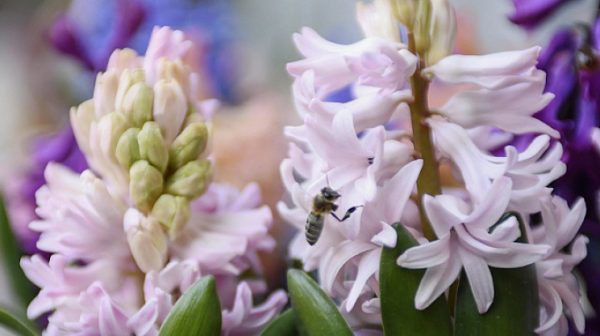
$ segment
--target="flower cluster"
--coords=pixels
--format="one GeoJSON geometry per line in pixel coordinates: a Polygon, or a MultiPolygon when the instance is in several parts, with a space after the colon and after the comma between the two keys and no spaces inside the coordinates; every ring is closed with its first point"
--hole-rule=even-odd
{"type": "Polygon", "coordinates": [[[39,219],[31,223],[30,228],[41,233],[37,248],[53,254],[48,261],[38,255],[23,258],[21,264],[26,274],[42,290],[27,310],[30,319],[53,310],[45,335],[155,335],[175,302],[201,275],[214,275],[223,304],[223,335],[252,335],[261,331],[287,302],[285,292],[275,292],[260,306],[252,306],[252,296],[266,292],[265,282],[260,280],[238,281],[242,272],[261,275],[257,252],[272,250],[276,242],[266,233],[272,224],[272,213],[262,203],[259,189],[253,183],[241,191],[227,185],[211,184],[212,167],[210,153],[210,118],[217,105],[215,101],[200,101],[201,82],[189,62],[194,46],[181,31],[173,31],[169,28],[155,28],[144,58],[131,49],[117,50],[111,55],[106,72],[98,74],[93,98],[72,109],[71,122],[78,143],[91,169],[78,174],[57,163],[50,163],[45,171],[46,184],[36,192],[39,219]]]}
{"type": "MultiPolygon", "coordinates": [[[[564,151],[561,160],[567,165],[567,172],[551,184],[555,192],[570,204],[575,204],[579,196],[585,199],[588,209],[580,231],[590,238],[588,249],[593,252],[589,255],[596,255],[599,248],[600,240],[598,209],[598,191],[600,187],[599,171],[600,163],[598,128],[600,124],[598,120],[598,93],[600,89],[597,82],[600,78],[598,51],[600,44],[600,20],[596,19],[594,23],[589,25],[582,23],[562,28],[556,32],[540,56],[538,67],[548,73],[546,91],[555,94],[556,98],[547,106],[534,116],[559,131],[561,138],[556,140],[562,144],[564,151]]],[[[596,311],[600,308],[600,290],[597,284],[600,274],[600,268],[593,258],[586,258],[577,268],[586,284],[586,291],[592,308],[596,311]]],[[[511,143],[518,148],[525,146],[531,141],[534,135],[524,135],[515,138],[511,143]]],[[[598,318],[590,313],[587,317],[590,322],[588,332],[599,332],[598,318]]],[[[556,2],[548,1],[540,1],[539,6],[547,6],[556,2]]]]}
{"type": "Polygon", "coordinates": [[[290,247],[291,256],[302,261],[306,271],[318,271],[321,285],[326,293],[342,302],[340,309],[357,333],[381,324],[378,273],[381,248],[396,246],[396,234],[390,224],[400,222],[420,241],[420,245],[406,251],[396,262],[403,268],[427,269],[415,297],[415,308],[425,309],[458,279],[469,282],[479,313],[486,313],[494,301],[494,285],[490,268],[516,268],[534,264],[538,270],[542,320],[538,331],[544,335],[566,335],[562,301],[567,306],[579,331],[583,330],[583,315],[578,302],[579,287],[571,271],[586,255],[586,238],[576,235],[585,215],[584,201],[578,201],[571,211],[560,197],[551,195],[550,183],[565,173],[565,164],[561,163],[562,146],[551,139],[560,137],[559,132],[532,116],[550,103],[555,95],[544,92],[547,74],[536,68],[540,47],[481,56],[451,55],[456,33],[456,23],[452,9],[446,0],[431,1],[432,9],[423,13],[411,7],[411,1],[379,1],[371,5],[358,4],[358,19],[367,38],[350,45],[339,45],[328,41],[307,27],[293,37],[297,47],[305,59],[288,64],[288,71],[295,79],[293,90],[297,110],[304,124],[286,128],[286,134],[296,141],[290,145],[289,156],[281,165],[283,181],[292,198],[293,208],[282,202],[277,206],[281,215],[300,230],[290,247]],[[340,222],[326,213],[322,236],[312,247],[306,242],[303,230],[312,206],[312,199],[327,185],[340,193],[339,214],[360,205],[347,221],[340,222]],[[426,87],[431,81],[455,88],[456,93],[442,106],[427,107],[426,87]],[[491,155],[491,150],[519,134],[537,134],[522,149],[507,145],[502,156],[491,155]],[[449,167],[453,177],[463,188],[439,188],[438,164],[449,167]],[[327,96],[333,91],[351,85],[353,99],[345,103],[327,102],[327,96]],[[401,41],[400,24],[416,28],[401,41]],[[502,217],[506,212],[518,212],[524,219],[524,227],[514,217],[502,217]],[[542,212],[543,223],[532,223],[529,216],[542,212]],[[521,236],[527,237],[528,243],[515,242],[521,236]],[[571,249],[564,249],[575,238],[571,249]]]}

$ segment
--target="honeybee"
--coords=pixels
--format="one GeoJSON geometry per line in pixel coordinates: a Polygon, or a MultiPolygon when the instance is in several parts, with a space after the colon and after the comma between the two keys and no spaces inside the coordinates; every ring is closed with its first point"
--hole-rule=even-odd
{"type": "Polygon", "coordinates": [[[356,209],[363,206],[354,206],[348,209],[343,218],[341,220],[334,212],[338,209],[338,205],[334,203],[342,195],[328,186],[323,188],[322,187],[320,194],[314,197],[312,210],[309,214],[306,222],[305,231],[306,241],[312,246],[317,242],[322,232],[324,224],[325,217],[329,212],[337,221],[342,222],[349,218],[356,209]]]}

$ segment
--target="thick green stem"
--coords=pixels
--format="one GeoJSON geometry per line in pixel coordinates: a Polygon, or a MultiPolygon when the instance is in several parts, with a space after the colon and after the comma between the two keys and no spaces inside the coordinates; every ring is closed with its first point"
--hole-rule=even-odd
{"type": "MultiPolygon", "coordinates": [[[[425,194],[433,195],[437,195],[441,194],[441,190],[438,164],[435,155],[435,150],[432,143],[430,127],[424,122],[426,118],[430,116],[427,99],[428,83],[421,75],[421,71],[425,63],[423,59],[421,59],[414,74],[411,78],[411,84],[414,100],[410,105],[411,119],[415,149],[420,155],[423,160],[424,165],[417,181],[417,190],[420,201],[425,194]]],[[[424,237],[430,240],[436,239],[435,235],[422,207],[420,204],[420,215],[424,237]]],[[[413,32],[408,32],[408,48],[412,53],[417,54],[416,49],[415,40],[413,32]]]]}

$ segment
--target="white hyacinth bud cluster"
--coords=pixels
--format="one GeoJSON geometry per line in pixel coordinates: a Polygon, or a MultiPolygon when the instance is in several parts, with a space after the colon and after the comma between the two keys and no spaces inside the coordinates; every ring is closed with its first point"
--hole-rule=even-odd
{"type": "Polygon", "coordinates": [[[180,41],[184,36],[164,28],[155,32],[158,36],[164,33],[165,39],[155,39],[155,45],[150,45],[145,57],[138,56],[134,51],[126,49],[113,53],[107,71],[98,74],[93,98],[72,109],[71,116],[75,134],[92,168],[105,177],[112,192],[128,201],[132,207],[130,218],[138,218],[126,223],[125,227],[134,258],[143,271],[161,269],[166,259],[167,238],[174,241],[185,227],[190,217],[190,202],[202,195],[210,183],[212,172],[208,145],[211,128],[209,118],[216,105],[213,101],[200,101],[197,75],[190,66],[182,62],[189,50],[188,41],[180,41]],[[182,47],[166,55],[159,44],[167,45],[175,41],[182,47]]]}

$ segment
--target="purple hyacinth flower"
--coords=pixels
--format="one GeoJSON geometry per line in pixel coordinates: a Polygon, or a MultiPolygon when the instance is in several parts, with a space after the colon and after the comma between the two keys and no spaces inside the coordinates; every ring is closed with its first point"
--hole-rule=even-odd
{"type": "MultiPolygon", "coordinates": [[[[555,193],[572,204],[580,197],[584,198],[588,208],[581,232],[589,237],[588,257],[577,267],[586,283],[588,298],[596,312],[600,311],[600,219],[598,215],[598,193],[600,189],[600,154],[594,146],[591,135],[593,130],[600,126],[600,59],[597,51],[600,46],[600,18],[592,28],[580,25],[558,31],[540,56],[538,67],[547,73],[546,91],[555,93],[555,99],[545,108],[534,116],[560,132],[561,136],[559,140],[564,150],[562,160],[567,166],[566,174],[551,184],[555,193]]],[[[600,317],[595,317],[586,321],[586,335],[600,335],[600,317]]],[[[524,149],[536,135],[529,134],[515,138],[513,144],[520,150],[524,149]]],[[[570,335],[575,335],[573,330],[570,335]]]]}
{"type": "Polygon", "coordinates": [[[560,7],[564,4],[570,2],[577,0],[512,0],[515,7],[515,11],[509,15],[509,19],[514,23],[528,30],[531,30],[535,28],[551,15],[560,7]]]}

